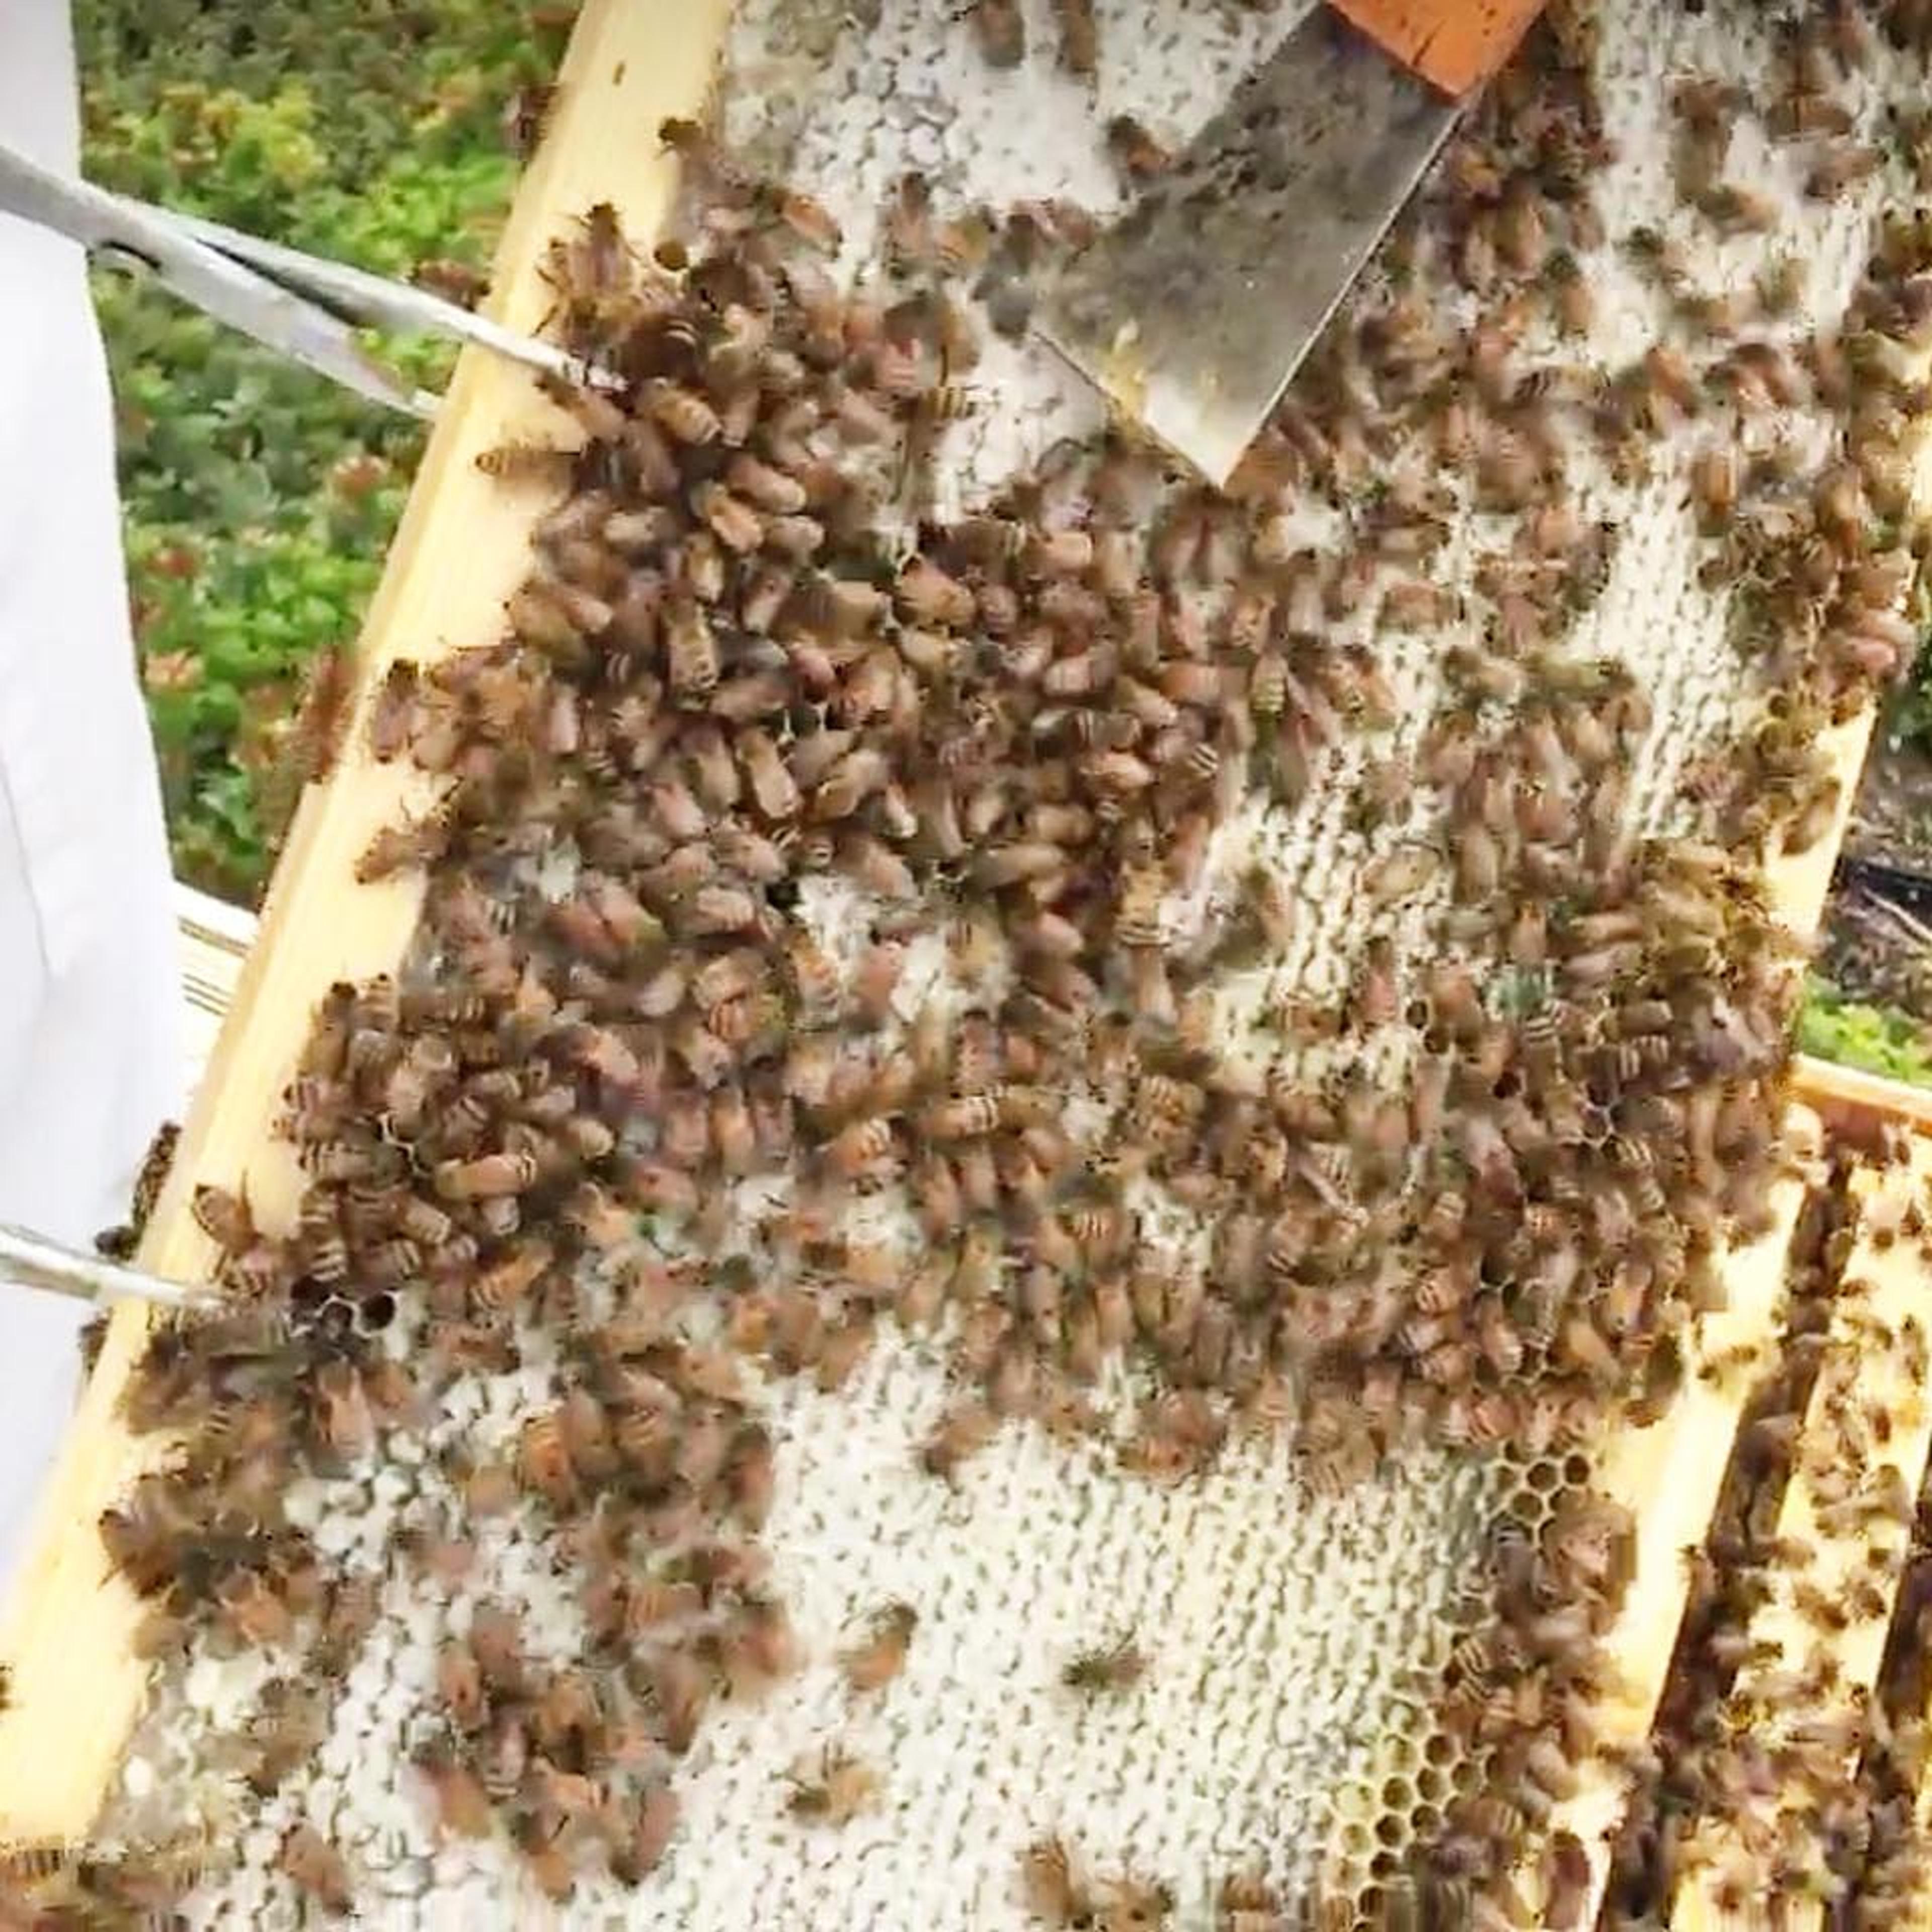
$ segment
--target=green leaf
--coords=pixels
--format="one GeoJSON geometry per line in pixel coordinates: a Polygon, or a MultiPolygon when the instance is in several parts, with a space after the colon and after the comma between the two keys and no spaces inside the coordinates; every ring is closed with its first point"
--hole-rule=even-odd
{"type": "Polygon", "coordinates": [[[1915,1084],[1932,1086],[1932,1029],[1905,1011],[1844,1000],[1828,982],[1814,974],[1808,980],[1798,1028],[1800,1050],[1821,1058],[1915,1084]]]}
{"type": "MultiPolygon", "coordinates": [[[[268,682],[296,686],[315,652],[358,628],[423,446],[420,424],[367,404],[135,280],[98,270],[92,280],[115,384],[130,585],[147,655],[188,652],[200,663],[198,685],[150,694],[178,869],[208,889],[253,898],[274,828],[261,825],[255,782],[234,762],[244,697],[268,682]],[[346,500],[331,480],[343,458],[367,452],[390,466],[376,488],[346,500]]],[[[84,166],[100,184],[404,277],[428,256],[487,266],[500,232],[517,171],[500,134],[503,107],[520,87],[550,76],[562,39],[532,34],[521,8],[476,0],[73,0],[84,84],[84,166]]],[[[447,346],[414,339],[383,346],[399,371],[434,387],[447,380],[447,346]]]]}

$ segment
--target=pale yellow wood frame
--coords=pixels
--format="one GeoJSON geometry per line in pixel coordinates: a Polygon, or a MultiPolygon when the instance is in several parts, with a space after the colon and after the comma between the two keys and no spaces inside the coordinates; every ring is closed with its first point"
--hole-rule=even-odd
{"type": "Polygon", "coordinates": [[[1794,1066],[1793,1086],[1796,1096],[1819,1114],[1829,1131],[1839,1126],[1850,1131],[1867,1124],[1881,1124],[1915,1132],[1932,1132],[1932,1090],[1802,1054],[1794,1066]]]}
{"type": "MultiPolygon", "coordinates": [[[[333,776],[302,800],[249,956],[140,1255],[143,1266],[181,1280],[205,1277],[212,1256],[187,1208],[196,1181],[242,1186],[267,1226],[291,1218],[300,1179],[272,1125],[316,1003],[332,981],[361,979],[395,968],[417,921],[419,881],[358,884],[354,866],[375,831],[429,799],[421,776],[367,759],[359,729],[373,688],[396,658],[427,659],[490,641],[502,632],[502,603],[526,568],[530,529],[542,496],[492,482],[475,466],[478,453],[509,439],[562,439],[565,422],[518,366],[473,349],[464,352],[441,410],[362,634],[356,740],[333,776]]],[[[149,1668],[130,1648],[138,1605],[107,1569],[96,1522],[164,1445],[129,1437],[117,1406],[147,1331],[145,1310],[131,1303],[116,1309],[99,1362],[44,1496],[32,1546],[0,1622],[0,1655],[12,1672],[12,1706],[0,1720],[0,1840],[76,1838],[97,1816],[145,1694],[149,1668]]],[[[700,112],[712,84],[730,0],[589,0],[572,35],[549,131],[521,184],[498,254],[490,310],[512,326],[534,330],[550,304],[539,268],[547,243],[600,200],[615,205],[628,233],[648,239],[660,229],[675,188],[675,170],[656,137],[663,117],[700,112]]]]}

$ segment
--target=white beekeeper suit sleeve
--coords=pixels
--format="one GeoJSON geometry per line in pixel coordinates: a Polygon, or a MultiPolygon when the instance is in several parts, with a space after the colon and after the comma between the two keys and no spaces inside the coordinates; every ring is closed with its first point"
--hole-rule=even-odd
{"type": "MultiPolygon", "coordinates": [[[[124,1216],[132,1178],[157,1125],[177,1111],[183,1074],[170,879],[157,773],[131,644],[113,468],[113,422],[106,365],[78,247],[0,214],[0,1217],[79,1246],[124,1216]]],[[[0,1591],[17,1568],[39,1491],[71,1410],[79,1377],[76,1335],[85,1304],[0,1286],[0,1591]]],[[[80,112],[68,0],[0,0],[0,140],[52,168],[78,170],[80,112]]]]}

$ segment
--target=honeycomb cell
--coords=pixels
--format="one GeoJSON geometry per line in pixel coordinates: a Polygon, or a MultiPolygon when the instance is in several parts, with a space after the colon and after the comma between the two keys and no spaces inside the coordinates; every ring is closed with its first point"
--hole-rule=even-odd
{"type": "Polygon", "coordinates": [[[1531,1463],[1524,1472],[1523,1482],[1528,1489],[1538,1495],[1546,1498],[1555,1495],[1563,1486],[1564,1480],[1564,1464],[1556,1458],[1542,1457],[1531,1463]]]}
{"type": "Polygon", "coordinates": [[[1512,1492],[1506,1504],[1507,1514],[1534,1538],[1541,1529],[1551,1514],[1554,1498],[1550,1492],[1523,1486],[1512,1492]]]}

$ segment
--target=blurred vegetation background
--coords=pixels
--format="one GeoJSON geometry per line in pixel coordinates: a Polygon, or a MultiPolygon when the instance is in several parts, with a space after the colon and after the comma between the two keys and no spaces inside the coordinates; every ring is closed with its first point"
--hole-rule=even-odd
{"type": "MultiPolygon", "coordinates": [[[[94,287],[118,400],[121,480],[135,633],[160,759],[177,874],[226,899],[254,903],[292,799],[276,770],[307,666],[320,651],[353,642],[422,449],[423,425],[361,401],[152,290],[104,270],[94,287]]],[[[480,292],[527,142],[574,16],[574,0],[540,5],[496,0],[73,0],[83,87],[85,170],[96,182],[468,299],[480,292]]],[[[446,349],[412,344],[401,366],[438,388],[448,377],[446,349]]]]}
{"type": "MultiPolygon", "coordinates": [[[[136,636],[162,766],[177,874],[202,889],[242,904],[257,899],[293,796],[281,760],[307,668],[320,652],[352,644],[422,449],[422,425],[368,406],[151,290],[103,272],[96,290],[120,407],[120,465],[136,636]]],[[[86,172],[102,184],[470,299],[478,293],[577,8],[568,0],[74,0],[82,71],[86,172]]],[[[1932,1028],[1903,983],[1925,975],[1840,906],[1800,1028],[1804,1050],[1932,1085],[1932,1028]]],[[[1909,801],[1909,810],[1882,813],[1886,854],[1932,868],[1932,680],[1924,662],[1882,736],[1864,802],[1909,801]]],[[[447,351],[420,344],[404,365],[435,387],[447,379],[447,351]]]]}

